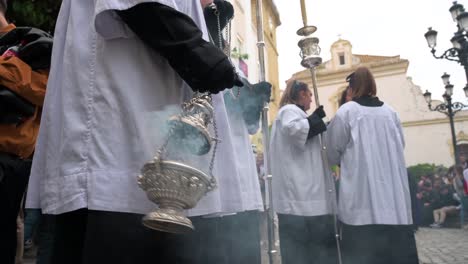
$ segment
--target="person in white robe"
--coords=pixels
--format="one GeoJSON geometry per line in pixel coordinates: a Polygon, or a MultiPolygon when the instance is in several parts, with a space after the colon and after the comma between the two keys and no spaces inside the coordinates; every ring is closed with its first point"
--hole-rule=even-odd
{"type": "MultiPolygon", "coordinates": [[[[152,159],[160,142],[151,142],[155,135],[149,134],[147,113],[163,110],[170,105],[180,105],[188,90],[217,93],[240,82],[228,58],[213,45],[207,42],[208,36],[199,0],[81,0],[77,1],[63,0],[56,26],[51,70],[28,193],[27,204],[28,208],[41,208],[44,213],[56,215],[56,236],[52,263],[146,263],[153,261],[160,263],[178,263],[172,258],[178,251],[168,246],[173,236],[145,228],[141,223],[141,215],[155,209],[156,205],[148,200],[144,191],[138,187],[136,177],[145,162],[152,159]]],[[[226,114],[222,94],[214,94],[213,99],[215,113],[220,125],[220,134],[227,130],[226,114]]],[[[226,156],[232,149],[222,147],[219,151],[218,172],[230,158],[226,156]]],[[[221,138],[229,135],[221,134],[221,138]]]]}
{"type": "MultiPolygon", "coordinates": [[[[269,95],[262,101],[256,100],[257,96],[250,97],[254,106],[261,106],[254,109],[249,109],[251,116],[258,112],[258,117],[249,120],[254,120],[247,124],[246,118],[244,118],[241,102],[245,101],[237,97],[239,91],[242,99],[253,94],[248,91],[257,88],[271,88],[266,82],[262,87],[253,86],[240,74],[244,85],[234,87],[235,93],[224,92],[224,102],[227,111],[224,118],[217,118],[217,123],[226,122],[225,130],[218,130],[219,134],[223,136],[218,144],[218,150],[229,149],[229,153],[224,152],[222,157],[215,159],[215,166],[213,174],[217,182],[218,188],[204,196],[196,207],[188,211],[189,216],[196,230],[178,241],[179,251],[183,252],[183,263],[238,263],[261,264],[261,257],[259,223],[258,213],[263,207],[254,158],[247,128],[248,124],[258,127],[260,113],[264,101],[270,99],[269,95]]],[[[218,46],[220,42],[218,30],[222,31],[234,14],[234,9],[228,1],[217,0],[213,1],[201,1],[208,29],[213,43],[218,46]],[[215,11],[220,18],[220,24],[218,29],[217,19],[215,11]]],[[[256,133],[256,129],[250,132],[256,133]]]]}
{"type": "Polygon", "coordinates": [[[269,102],[271,94],[271,85],[267,82],[262,82],[255,84],[250,84],[243,74],[239,72],[244,84],[244,87],[235,87],[231,90],[225,90],[224,95],[229,122],[234,144],[235,165],[238,171],[241,181],[241,188],[242,192],[239,198],[242,202],[242,209],[230,218],[228,230],[232,248],[230,258],[231,263],[246,263],[261,264],[260,213],[264,208],[259,179],[257,171],[256,160],[249,135],[252,135],[258,132],[261,113],[264,103],[269,102]]]}
{"type": "Polygon", "coordinates": [[[343,224],[343,260],[347,263],[384,263],[417,264],[418,260],[412,225],[411,201],[404,155],[404,137],[402,127],[397,113],[388,105],[378,99],[376,84],[372,73],[366,67],[360,67],[347,78],[353,99],[340,107],[328,127],[327,134],[327,149],[330,165],[339,165],[341,169],[338,208],[339,218],[343,224]]]}
{"type": "Polygon", "coordinates": [[[318,135],[326,130],[326,126],[323,120],[325,113],[320,105],[310,116],[306,111],[310,108],[312,93],[306,84],[292,79],[287,82],[287,86],[280,103],[281,107],[273,124],[270,146],[271,152],[271,162],[273,190],[273,208],[278,215],[281,255],[283,264],[322,263],[336,263],[336,250],[334,236],[332,210],[327,192],[326,177],[331,177],[331,173],[323,167],[321,155],[321,148],[318,135]]]}

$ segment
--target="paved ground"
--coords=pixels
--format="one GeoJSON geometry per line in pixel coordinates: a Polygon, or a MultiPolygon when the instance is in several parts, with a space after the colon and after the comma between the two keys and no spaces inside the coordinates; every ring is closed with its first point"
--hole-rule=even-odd
{"type": "Polygon", "coordinates": [[[440,229],[420,228],[416,234],[419,258],[422,264],[468,264],[468,228],[463,229],[452,229],[444,228],[440,229]]]}
{"type": "MultiPolygon", "coordinates": [[[[419,256],[421,264],[468,264],[468,226],[464,229],[454,229],[444,228],[440,229],[420,228],[416,234],[419,256]]],[[[33,259],[26,259],[24,264],[31,264],[35,263],[33,259]]],[[[268,263],[267,259],[263,259],[262,263],[268,263]]],[[[280,263],[279,258],[274,263],[280,263]]],[[[262,256],[266,258],[266,254],[262,256]]]]}

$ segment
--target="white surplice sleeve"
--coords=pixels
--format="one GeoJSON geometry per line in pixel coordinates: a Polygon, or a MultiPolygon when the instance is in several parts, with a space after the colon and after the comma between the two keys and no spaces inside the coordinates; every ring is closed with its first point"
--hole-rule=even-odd
{"type": "Polygon", "coordinates": [[[339,165],[341,160],[342,155],[344,152],[350,140],[351,134],[349,124],[343,121],[342,116],[336,115],[329,124],[327,128],[327,136],[325,137],[327,149],[327,153],[330,165],[339,165]]]}
{"type": "Polygon", "coordinates": [[[286,109],[280,112],[279,117],[282,133],[288,136],[288,141],[296,146],[300,148],[304,148],[306,143],[310,127],[307,118],[301,115],[296,111],[292,109],[286,109]]]}

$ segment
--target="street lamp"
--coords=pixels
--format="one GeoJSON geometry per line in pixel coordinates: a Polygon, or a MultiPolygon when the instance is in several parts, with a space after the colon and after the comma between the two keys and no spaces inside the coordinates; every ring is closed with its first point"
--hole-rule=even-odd
{"type": "MultiPolygon", "coordinates": [[[[450,75],[446,73],[441,77],[445,86],[445,93],[443,94],[444,102],[439,104],[434,107],[432,105],[431,93],[427,90],[423,95],[428,105],[428,108],[432,111],[437,111],[446,115],[449,117],[450,126],[451,130],[452,141],[454,152],[455,164],[459,163],[457,162],[458,154],[456,141],[456,137],[454,123],[454,117],[456,113],[462,110],[466,107],[468,107],[468,105],[458,102],[452,102],[453,89],[454,87],[449,80],[450,75]]],[[[468,85],[463,88],[466,97],[468,97],[468,85]]]]}
{"type": "Polygon", "coordinates": [[[430,27],[428,31],[424,35],[426,39],[431,52],[436,59],[446,59],[451,61],[455,61],[459,63],[464,66],[467,83],[468,85],[468,17],[468,12],[465,12],[463,5],[457,3],[457,1],[454,1],[452,6],[449,10],[451,14],[452,18],[457,24],[457,30],[451,40],[453,47],[449,49],[444,52],[439,56],[436,55],[437,35],[437,31],[436,31],[430,27]]]}
{"type": "Polygon", "coordinates": [[[446,73],[444,73],[441,77],[443,81],[444,85],[448,85],[450,82],[450,75],[446,73]]]}

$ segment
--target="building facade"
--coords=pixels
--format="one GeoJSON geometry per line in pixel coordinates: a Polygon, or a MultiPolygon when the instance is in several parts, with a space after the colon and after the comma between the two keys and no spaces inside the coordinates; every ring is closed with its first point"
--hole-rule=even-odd
{"type": "MultiPolygon", "coordinates": [[[[259,81],[260,73],[258,50],[257,45],[256,0],[232,0],[231,3],[234,7],[235,15],[232,22],[231,39],[232,60],[244,73],[248,78],[250,82],[255,83],[259,81]]],[[[272,0],[267,0],[263,2],[263,23],[265,47],[265,78],[273,87],[270,108],[270,117],[276,116],[278,109],[280,89],[279,84],[279,79],[278,54],[276,38],[276,29],[281,23],[278,11],[275,4],[272,0]]]]}
{"type": "MultiPolygon", "coordinates": [[[[317,70],[317,80],[319,96],[329,117],[333,117],[338,108],[338,101],[347,84],[344,79],[359,66],[367,66],[372,72],[377,82],[377,96],[396,110],[399,114],[404,130],[406,144],[405,153],[407,166],[425,163],[441,164],[447,166],[454,165],[454,155],[449,120],[443,113],[429,111],[423,96],[421,88],[413,83],[411,78],[407,76],[409,61],[398,56],[377,56],[352,54],[352,46],[349,41],[340,39],[331,45],[331,59],[323,63],[317,70]]],[[[468,154],[468,111],[460,111],[455,118],[455,127],[459,152],[468,154]]],[[[312,87],[309,70],[305,70],[294,74],[294,77],[307,83],[312,87]]],[[[433,105],[440,103],[435,101],[433,105]]]]}
{"type": "MultiPolygon", "coordinates": [[[[234,6],[235,14],[231,26],[230,42],[232,51],[231,56],[233,62],[246,75],[251,83],[255,83],[259,82],[260,76],[260,70],[259,57],[257,43],[257,23],[256,14],[257,0],[230,0],[231,4],[234,6]]],[[[279,13],[273,0],[263,0],[263,25],[265,48],[265,80],[272,84],[272,93],[269,112],[269,124],[273,121],[279,109],[280,94],[278,54],[277,46],[276,30],[281,24],[279,13]]],[[[263,152],[263,146],[261,132],[252,137],[252,143],[255,145],[258,152],[263,152]]]]}

